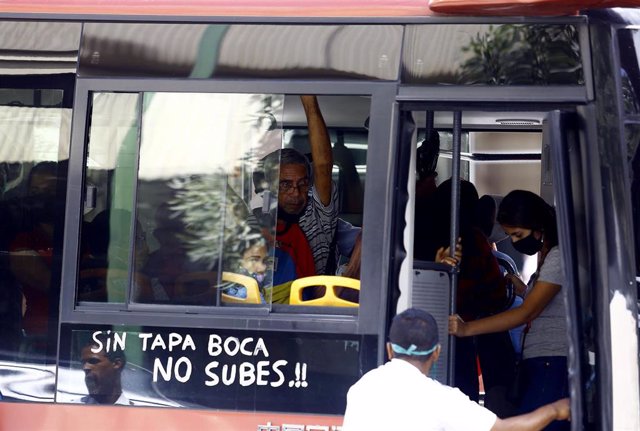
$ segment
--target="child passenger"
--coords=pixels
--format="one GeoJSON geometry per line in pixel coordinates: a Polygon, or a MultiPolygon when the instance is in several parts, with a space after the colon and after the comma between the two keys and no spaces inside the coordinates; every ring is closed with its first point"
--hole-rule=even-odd
{"type": "MultiPolygon", "coordinates": [[[[268,287],[271,283],[271,277],[267,277],[267,269],[270,263],[270,258],[266,241],[262,236],[244,240],[240,248],[240,257],[236,263],[227,267],[228,271],[251,277],[256,280],[260,291],[261,302],[265,303],[263,292],[265,287],[268,287]]],[[[243,299],[247,297],[247,287],[238,283],[228,282],[222,285],[222,292],[228,295],[243,299]]]]}

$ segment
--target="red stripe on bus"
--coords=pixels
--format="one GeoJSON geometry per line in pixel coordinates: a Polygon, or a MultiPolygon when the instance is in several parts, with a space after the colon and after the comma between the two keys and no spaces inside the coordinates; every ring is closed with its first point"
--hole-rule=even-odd
{"type": "Polygon", "coordinates": [[[0,430],[49,430],[79,431],[150,430],[198,430],[203,429],[233,431],[252,431],[257,429],[258,425],[265,425],[269,422],[276,427],[285,424],[328,426],[341,426],[343,418],[339,416],[271,413],[267,412],[238,412],[171,408],[95,406],[84,405],[0,402],[0,430]]]}
{"type": "Polygon", "coordinates": [[[143,0],[67,0],[63,1],[23,0],[0,0],[0,12],[11,13],[40,13],[120,15],[198,16],[410,16],[431,15],[427,0],[306,0],[302,3],[298,0],[276,0],[272,1],[256,0],[239,0],[235,1],[225,0],[156,0],[152,2],[143,0]]]}

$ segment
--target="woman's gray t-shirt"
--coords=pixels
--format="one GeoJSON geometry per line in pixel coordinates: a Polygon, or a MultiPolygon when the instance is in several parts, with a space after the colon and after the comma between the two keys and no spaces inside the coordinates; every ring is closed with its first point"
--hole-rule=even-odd
{"type": "Polygon", "coordinates": [[[529,292],[535,288],[535,281],[542,281],[562,286],[561,290],[554,297],[537,318],[533,320],[524,341],[523,359],[548,356],[567,356],[568,350],[566,327],[566,288],[564,284],[565,278],[558,246],[551,249],[547,255],[543,264],[538,273],[534,274],[529,282],[529,292]]]}

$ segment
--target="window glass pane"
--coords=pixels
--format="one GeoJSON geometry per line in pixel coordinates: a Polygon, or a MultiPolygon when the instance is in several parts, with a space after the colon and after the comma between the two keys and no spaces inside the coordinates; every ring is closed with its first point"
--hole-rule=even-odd
{"type": "Polygon", "coordinates": [[[125,93],[94,93],[87,157],[86,193],[78,291],[78,301],[223,306],[269,307],[271,303],[287,305],[348,306],[354,315],[358,299],[360,258],[356,250],[362,222],[367,145],[366,120],[371,99],[360,96],[291,96],[263,94],[125,93]],[[304,277],[299,290],[291,283],[304,277]],[[316,275],[329,276],[320,280],[305,279],[316,275]],[[341,302],[346,291],[352,298],[341,302]]]}
{"type": "Polygon", "coordinates": [[[231,25],[100,23],[85,23],[79,66],[80,76],[154,76],[196,78],[222,77],[253,78],[327,78],[397,80],[398,75],[403,28],[399,25],[257,25],[235,24],[231,25]]]}
{"type": "MultiPolygon", "coordinates": [[[[142,97],[137,94],[94,93],[87,161],[87,192],[78,291],[78,301],[111,302],[126,302],[129,289],[132,302],[201,305],[240,304],[265,304],[271,300],[265,297],[265,288],[271,285],[272,250],[265,239],[274,236],[275,223],[261,224],[251,211],[249,202],[257,196],[252,180],[261,157],[281,146],[282,96],[223,94],[147,93],[142,97]]],[[[265,193],[267,212],[271,201],[275,205],[278,193],[265,193]]]]}
{"type": "MultiPolygon", "coordinates": [[[[198,305],[239,304],[258,304],[271,302],[265,291],[271,284],[272,251],[267,240],[275,235],[275,223],[253,215],[250,202],[258,198],[254,181],[261,158],[281,147],[283,96],[260,94],[193,94],[145,93],[137,195],[137,215],[139,222],[134,250],[134,266],[142,269],[149,283],[135,285],[132,300],[143,302],[164,302],[198,305]]],[[[267,210],[277,201],[277,190],[267,189],[263,194],[267,210]]]]}
{"type": "MultiPolygon", "coordinates": [[[[289,154],[281,159],[279,204],[276,237],[276,266],[274,282],[274,292],[289,285],[291,293],[288,298],[274,295],[274,304],[289,304],[297,307],[286,307],[287,312],[314,312],[312,307],[332,306],[334,312],[356,314],[359,299],[361,235],[368,143],[367,122],[370,110],[370,98],[363,96],[327,96],[317,96],[317,108],[312,101],[303,102],[300,96],[287,96],[285,107],[285,151],[295,150],[311,161],[311,180],[304,195],[296,189],[283,190],[284,183],[305,175],[301,160],[289,154]],[[325,140],[324,129],[317,124],[326,124],[328,135],[325,140]],[[333,161],[331,170],[327,169],[328,162],[333,161]],[[291,171],[292,166],[303,172],[291,171]],[[310,276],[323,276],[312,280],[310,276]],[[297,201],[299,205],[292,205],[292,201],[297,201]],[[293,263],[285,266],[286,261],[293,263]]],[[[276,310],[284,309],[279,305],[275,305],[276,310]]]]}
{"type": "Polygon", "coordinates": [[[347,389],[360,377],[361,369],[375,368],[376,341],[374,336],[316,334],[301,332],[295,334],[269,331],[185,329],[150,327],[141,328],[119,327],[69,327],[65,325],[61,342],[61,358],[56,401],[69,403],[198,408],[277,412],[337,414],[344,413],[347,389]]]}
{"type": "MultiPolygon", "coordinates": [[[[130,257],[130,235],[132,230],[134,189],[138,154],[139,124],[138,114],[140,97],[137,93],[93,93],[92,98],[92,109],[90,115],[89,141],[87,153],[86,168],[84,216],[81,237],[81,254],[79,267],[77,300],[96,302],[125,302],[129,283],[130,257]]],[[[140,271],[134,270],[133,275],[136,281],[140,271]]]]}
{"type": "Polygon", "coordinates": [[[628,124],[625,128],[631,188],[631,197],[634,225],[635,241],[636,275],[640,278],[640,223],[637,222],[640,220],[640,124],[628,124]]]}
{"type": "Polygon", "coordinates": [[[5,400],[52,401],[55,375],[63,229],[71,118],[71,110],[60,107],[66,90],[60,89],[0,89],[0,209],[3,219],[0,238],[0,391],[5,400]]]}
{"type": "Polygon", "coordinates": [[[622,100],[624,109],[627,114],[640,114],[640,100],[638,99],[640,92],[640,68],[639,64],[640,42],[640,31],[631,29],[623,29],[618,31],[618,39],[620,52],[625,54],[620,56],[621,69],[620,67],[622,90],[622,100]]]}
{"type": "Polygon", "coordinates": [[[584,85],[580,48],[577,27],[570,25],[531,25],[509,24],[499,25],[459,24],[455,25],[410,25],[406,28],[403,52],[402,82],[414,84],[451,84],[464,85],[469,84],[504,85],[584,85]]]}

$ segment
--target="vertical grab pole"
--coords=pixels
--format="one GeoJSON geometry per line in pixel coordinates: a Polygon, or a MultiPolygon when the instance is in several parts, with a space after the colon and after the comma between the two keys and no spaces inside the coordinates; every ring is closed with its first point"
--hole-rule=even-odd
{"type": "MultiPolygon", "coordinates": [[[[461,142],[462,112],[456,110],[453,114],[453,133],[451,181],[452,181],[451,197],[450,240],[449,248],[453,257],[459,233],[460,181],[460,164],[461,142]]],[[[449,334],[448,377],[448,384],[453,386],[455,377],[455,337],[449,334]]],[[[450,282],[450,314],[455,314],[456,308],[458,277],[458,272],[456,267],[451,273],[450,282]]]]}
{"type": "Polygon", "coordinates": [[[425,139],[428,139],[430,135],[431,130],[433,129],[434,121],[434,111],[426,111],[425,114],[425,139]]]}

